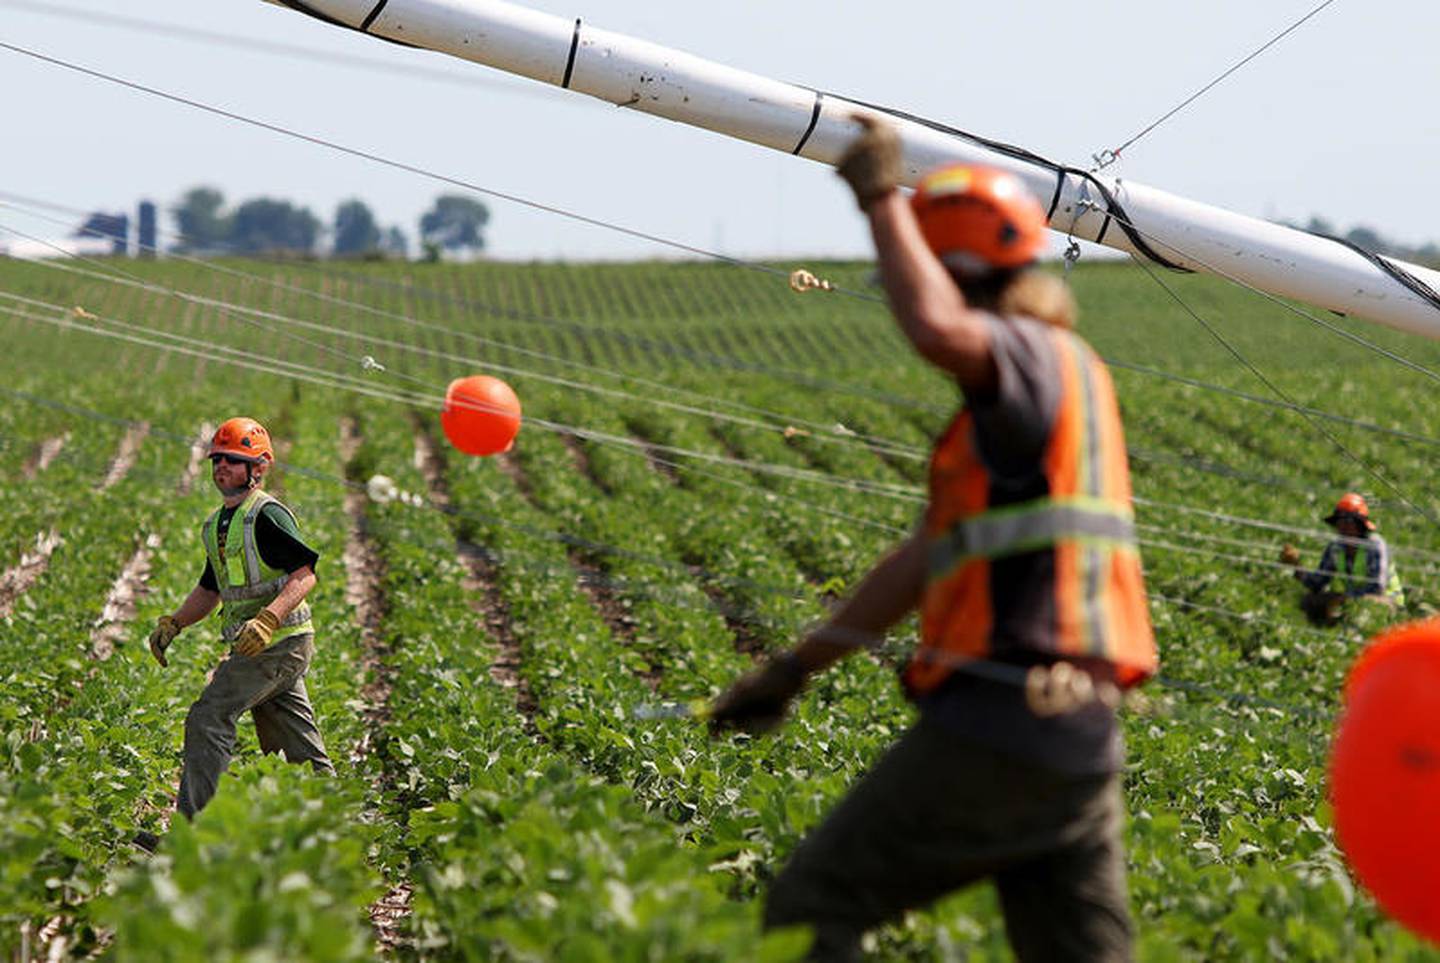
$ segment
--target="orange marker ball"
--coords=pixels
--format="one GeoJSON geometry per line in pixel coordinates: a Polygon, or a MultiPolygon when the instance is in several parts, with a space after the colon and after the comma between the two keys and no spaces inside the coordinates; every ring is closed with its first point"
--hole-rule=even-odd
{"type": "Polygon", "coordinates": [[[467,454],[482,456],[504,452],[511,448],[521,424],[521,404],[515,392],[502,380],[487,375],[475,375],[454,380],[449,385],[441,415],[441,425],[446,436],[457,449],[467,454]]]}
{"type": "Polygon", "coordinates": [[[1352,667],[1346,682],[1344,707],[1332,753],[1330,775],[1337,838],[1355,873],[1385,911],[1404,926],[1440,944],[1440,619],[1402,625],[1378,636],[1352,667]]]}

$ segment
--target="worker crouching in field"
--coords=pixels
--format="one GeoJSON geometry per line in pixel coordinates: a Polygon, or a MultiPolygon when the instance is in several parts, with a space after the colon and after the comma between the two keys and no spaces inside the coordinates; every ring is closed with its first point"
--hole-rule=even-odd
{"type": "Polygon", "coordinates": [[[252,418],[232,418],[219,427],[208,449],[213,479],[224,504],[207,518],[201,532],[207,562],[199,582],[175,613],[160,618],[148,642],[158,664],[167,666],[166,650],[181,630],[203,619],[221,603],[222,639],[233,646],[187,714],[177,811],[190,818],[208,803],[232,757],[238,716],[250,710],[263,753],[283,752],[290,762],[309,762],[317,772],[335,773],[317,728],[303,679],[314,652],[314,630],[306,597],[316,583],[317,553],[302,541],[293,512],[260,488],[274,457],[268,431],[252,418]]]}
{"type": "MultiPolygon", "coordinates": [[[[1339,499],[1334,510],[1323,520],[1336,529],[1338,536],[1325,547],[1316,570],[1296,568],[1293,575],[1307,590],[1301,601],[1302,611],[1316,624],[1329,625],[1339,622],[1346,600],[1361,599],[1396,608],[1404,604],[1403,587],[1386,542],[1377,532],[1364,498],[1357,493],[1347,493],[1339,499]]],[[[1299,550],[1287,544],[1282,550],[1281,559],[1284,564],[1297,565],[1300,561],[1299,550]]]]}
{"type": "Polygon", "coordinates": [[[1122,849],[1121,738],[1112,702],[1090,699],[1041,715],[1015,678],[1082,676],[1087,688],[1113,694],[1154,674],[1157,662],[1134,533],[1129,473],[1119,413],[1108,371],[1072,330],[1074,303],[1060,280],[1029,268],[1044,246],[1045,215],[1016,178],[990,169],[956,166],[928,173],[910,204],[897,191],[901,169],[899,138],[887,127],[862,120],[866,130],[838,165],[870,222],[882,276],[898,326],[925,359],[957,379],[965,404],[941,437],[931,459],[928,506],[920,529],[877,564],[820,629],[723,693],[712,710],[712,727],[762,731],[778,724],[807,678],[920,609],[921,643],[903,676],[920,718],[795,852],[768,892],[766,926],[812,926],[816,960],[855,959],[865,930],[988,877],[997,885],[1011,945],[1023,960],[1121,960],[1130,958],[1132,938],[1122,849]]]}

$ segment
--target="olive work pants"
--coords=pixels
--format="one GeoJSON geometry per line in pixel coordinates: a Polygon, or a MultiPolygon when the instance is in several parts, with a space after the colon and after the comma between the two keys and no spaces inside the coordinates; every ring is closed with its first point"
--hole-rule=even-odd
{"type": "Polygon", "coordinates": [[[208,684],[190,708],[185,721],[182,774],[177,802],[178,811],[190,819],[210,801],[233,755],[238,717],[247,710],[252,713],[261,750],[266,753],[283,752],[288,762],[310,762],[315,771],[334,775],[334,768],[325,750],[303,680],[314,651],[314,635],[307,633],[279,641],[251,658],[232,652],[218,666],[208,684]]]}
{"type": "Polygon", "coordinates": [[[1123,812],[1118,775],[1070,776],[1028,766],[991,749],[961,740],[924,718],[907,732],[798,848],[769,890],[765,914],[766,928],[807,924],[813,928],[812,960],[858,960],[864,931],[986,877],[997,885],[1011,947],[1021,961],[1114,961],[1131,959],[1131,936],[1121,835],[1123,812]]]}

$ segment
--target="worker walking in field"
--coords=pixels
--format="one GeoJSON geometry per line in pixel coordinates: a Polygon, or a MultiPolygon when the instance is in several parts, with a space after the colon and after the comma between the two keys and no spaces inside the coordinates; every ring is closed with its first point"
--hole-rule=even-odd
{"type": "MultiPolygon", "coordinates": [[[[1333,624],[1339,620],[1345,602],[1350,599],[1371,601],[1394,608],[1404,604],[1403,586],[1385,541],[1377,532],[1364,498],[1356,493],[1347,493],[1340,498],[1332,512],[1322,520],[1336,529],[1338,537],[1327,544],[1316,569],[1312,570],[1297,567],[1293,574],[1306,590],[1301,602],[1301,608],[1311,620],[1321,624],[1333,624]]],[[[1297,566],[1301,560],[1299,550],[1287,544],[1282,550],[1281,562],[1297,566]]]]}
{"type": "Polygon", "coordinates": [[[190,819],[209,802],[233,755],[237,720],[247,709],[252,715],[262,752],[283,752],[290,762],[309,762],[317,772],[335,773],[321,738],[303,679],[314,652],[314,630],[306,597],[315,585],[318,554],[303,541],[292,511],[260,487],[274,457],[269,433],[260,423],[244,417],[227,420],[215,433],[208,449],[213,481],[224,504],[206,519],[201,534],[207,561],[199,582],[174,614],[161,616],[149,640],[151,652],[162,667],[168,665],[166,650],[183,629],[204,619],[221,604],[221,638],[233,646],[187,714],[177,810],[190,819]]]}
{"type": "Polygon", "coordinates": [[[866,930],[983,878],[996,883],[1011,945],[1023,960],[1128,960],[1132,941],[1122,844],[1121,740],[1112,700],[1076,699],[1041,712],[1018,680],[1079,679],[1086,690],[1115,694],[1155,673],[1157,663],[1133,525],[1129,471],[1117,403],[1107,369],[1073,331],[1074,303],[1061,280],[1031,268],[1044,245],[1045,214],[1016,178],[995,170],[955,165],[926,174],[910,204],[898,192],[902,161],[898,136],[886,125],[861,119],[865,131],[838,164],[870,224],[893,317],[921,356],[956,379],[965,403],[937,443],[930,466],[928,505],[920,528],[876,565],[822,626],[721,695],[712,710],[712,728],[763,731],[778,724],[807,678],[920,609],[921,642],[903,677],[920,718],[795,852],[769,890],[765,920],[770,927],[806,924],[814,929],[813,959],[852,960],[866,930]]]}

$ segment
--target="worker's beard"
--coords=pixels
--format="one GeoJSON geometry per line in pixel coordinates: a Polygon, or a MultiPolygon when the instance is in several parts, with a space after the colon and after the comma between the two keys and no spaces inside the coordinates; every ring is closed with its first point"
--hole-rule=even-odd
{"type": "Polygon", "coordinates": [[[221,486],[217,482],[217,488],[224,498],[230,498],[248,494],[253,489],[258,486],[260,482],[260,478],[253,473],[253,469],[247,469],[247,481],[244,486],[234,487],[221,486]]]}

